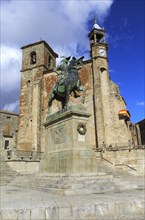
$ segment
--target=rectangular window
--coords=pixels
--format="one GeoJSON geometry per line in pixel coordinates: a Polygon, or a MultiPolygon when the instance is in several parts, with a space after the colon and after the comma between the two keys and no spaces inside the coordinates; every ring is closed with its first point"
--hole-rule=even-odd
{"type": "Polygon", "coordinates": [[[9,140],[5,140],[5,144],[4,149],[8,149],[9,145],[9,140]]]}

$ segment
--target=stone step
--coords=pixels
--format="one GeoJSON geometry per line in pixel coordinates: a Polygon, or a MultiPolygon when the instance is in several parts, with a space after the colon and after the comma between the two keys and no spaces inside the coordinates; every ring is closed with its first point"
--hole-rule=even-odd
{"type": "Polygon", "coordinates": [[[49,193],[62,195],[69,195],[78,194],[80,195],[84,193],[88,194],[92,192],[93,193],[103,193],[115,190],[113,191],[119,192],[123,190],[130,189],[136,189],[138,188],[138,184],[134,183],[132,183],[128,180],[124,180],[120,177],[116,177],[108,176],[108,178],[103,176],[96,176],[96,180],[94,177],[89,176],[87,180],[87,174],[86,176],[86,180],[84,176],[82,176],[83,180],[83,182],[80,176],[75,177],[75,179],[72,175],[73,182],[70,177],[68,178],[67,176],[60,181],[59,178],[59,174],[57,178],[54,174],[54,179],[49,175],[44,175],[44,179],[42,174],[33,175],[23,175],[18,177],[12,181],[10,185],[13,186],[22,187],[38,191],[45,191],[49,193]],[[56,189],[56,193],[55,192],[56,189]]]}
{"type": "MultiPolygon", "coordinates": [[[[2,205],[1,208],[0,219],[18,219],[16,220],[24,219],[30,220],[34,219],[45,220],[57,220],[55,219],[64,220],[114,220],[144,220],[144,208],[145,202],[143,197],[140,192],[133,190],[120,193],[116,193],[112,192],[99,194],[93,194],[89,190],[84,193],[82,190],[82,196],[72,196],[71,194],[66,196],[60,196],[65,192],[59,189],[57,195],[53,195],[57,189],[50,189],[51,194],[46,191],[42,192],[35,191],[31,190],[27,190],[14,187],[3,187],[2,205]],[[87,195],[83,196],[86,192],[87,195]]],[[[69,190],[67,193],[70,194],[69,190]]]]}
{"type": "Polygon", "coordinates": [[[98,160],[99,165],[98,168],[98,173],[86,174],[77,174],[55,173],[41,173],[30,175],[28,174],[19,176],[12,181],[11,184],[13,186],[23,187],[26,188],[41,191],[48,191],[54,193],[54,189],[56,189],[56,193],[60,192],[64,194],[71,191],[77,194],[79,190],[82,189],[87,193],[87,189],[89,189],[88,192],[92,189],[93,192],[100,193],[109,191],[114,190],[117,192],[128,189],[138,189],[138,184],[142,186],[141,187],[139,188],[143,189],[143,183],[142,185],[141,184],[140,179],[141,181],[140,177],[135,179],[133,175],[126,173],[128,172],[118,171],[114,170],[113,168],[107,165],[102,160],[98,160]]]}
{"type": "Polygon", "coordinates": [[[4,185],[8,185],[12,180],[16,178],[17,175],[18,177],[18,173],[16,171],[12,170],[12,168],[8,166],[10,165],[6,164],[8,163],[4,161],[4,155],[0,155],[0,186],[4,185]]]}

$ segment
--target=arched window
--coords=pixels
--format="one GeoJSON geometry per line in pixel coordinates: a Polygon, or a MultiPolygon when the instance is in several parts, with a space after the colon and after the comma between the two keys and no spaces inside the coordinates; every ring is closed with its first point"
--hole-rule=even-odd
{"type": "Polygon", "coordinates": [[[31,51],[30,58],[30,64],[35,64],[36,62],[36,52],[34,50],[32,53],[31,51]]]}
{"type": "Polygon", "coordinates": [[[102,72],[107,71],[107,69],[103,67],[100,68],[101,73],[104,73],[102,72]]]}
{"type": "Polygon", "coordinates": [[[52,60],[52,58],[50,54],[48,57],[48,68],[50,68],[52,60]]]}

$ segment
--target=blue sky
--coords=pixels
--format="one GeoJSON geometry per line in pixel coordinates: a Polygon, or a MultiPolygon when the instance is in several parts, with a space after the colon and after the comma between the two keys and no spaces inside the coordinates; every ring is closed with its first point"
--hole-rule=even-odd
{"type": "Polygon", "coordinates": [[[84,55],[87,60],[89,57],[89,43],[87,35],[93,25],[94,17],[97,17],[98,24],[106,29],[107,41],[109,45],[109,49],[108,53],[110,74],[112,81],[116,82],[120,87],[121,95],[126,99],[127,107],[131,114],[131,119],[134,123],[144,119],[144,43],[145,35],[144,31],[145,9],[144,0],[95,0],[63,1],[59,0],[53,1],[10,0],[3,0],[1,3],[1,83],[1,104],[0,108],[3,109],[18,112],[20,83],[21,53],[20,47],[40,40],[41,39],[46,40],[50,45],[60,56],[65,55],[70,55],[77,56],[84,55]]]}
{"type": "Polygon", "coordinates": [[[121,94],[125,99],[127,104],[127,108],[130,112],[132,117],[131,118],[132,122],[137,122],[145,117],[144,112],[145,112],[144,99],[144,75],[145,71],[144,66],[145,59],[144,55],[145,51],[145,28],[145,1],[141,0],[125,0],[121,1],[115,1],[111,8],[111,12],[108,18],[104,24],[106,30],[109,35],[108,40],[109,46],[109,61],[110,73],[112,80],[116,82],[120,87],[121,94]]]}

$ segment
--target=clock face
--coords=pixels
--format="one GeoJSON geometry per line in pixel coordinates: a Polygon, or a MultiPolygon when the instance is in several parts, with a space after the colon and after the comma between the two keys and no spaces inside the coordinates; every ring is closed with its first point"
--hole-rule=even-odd
{"type": "Polygon", "coordinates": [[[100,47],[99,52],[100,55],[105,57],[106,55],[106,50],[102,48],[101,49],[100,47]]]}

